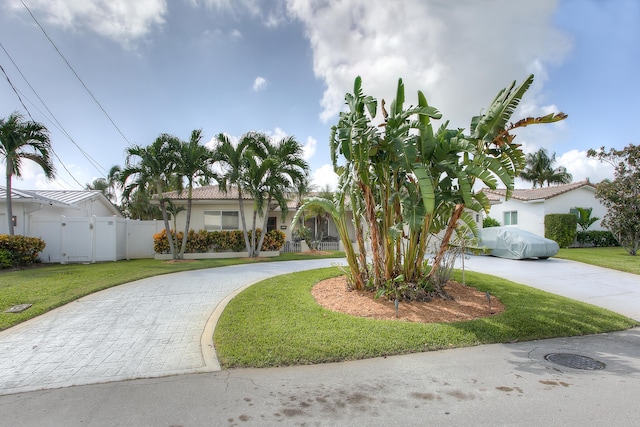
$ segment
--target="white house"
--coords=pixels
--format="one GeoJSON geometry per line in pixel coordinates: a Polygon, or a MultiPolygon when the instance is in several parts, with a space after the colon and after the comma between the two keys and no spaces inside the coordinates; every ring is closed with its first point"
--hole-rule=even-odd
{"type": "MultiPolygon", "coordinates": [[[[12,189],[11,195],[15,234],[31,235],[29,228],[30,223],[29,219],[37,217],[42,218],[58,218],[62,215],[73,217],[110,216],[122,217],[122,215],[114,205],[98,190],[22,190],[12,189]]],[[[8,220],[6,216],[6,188],[0,185],[0,234],[8,234],[8,220]]]]}
{"type": "MultiPolygon", "coordinates": [[[[12,208],[15,234],[41,238],[47,244],[40,256],[41,262],[86,262],[109,261],[137,258],[150,258],[154,256],[152,235],[161,230],[161,223],[154,221],[136,221],[124,219],[119,211],[99,190],[22,190],[12,189],[12,208]]],[[[0,234],[8,233],[8,221],[6,211],[6,188],[0,185],[0,234]]]]}
{"type": "Polygon", "coordinates": [[[491,190],[486,188],[482,190],[491,201],[491,206],[489,216],[497,220],[504,226],[515,226],[544,237],[544,219],[547,214],[562,214],[575,213],[575,207],[592,208],[591,216],[600,218],[588,229],[593,230],[605,230],[600,223],[607,212],[606,208],[595,197],[595,185],[587,181],[581,181],[568,184],[532,189],[515,189],[510,199],[506,200],[506,189],[491,190]]]}
{"type": "MultiPolygon", "coordinates": [[[[194,188],[192,194],[192,210],[190,222],[190,228],[194,230],[242,230],[242,225],[237,190],[231,189],[225,193],[215,185],[194,188]]],[[[296,210],[296,202],[291,200],[288,204],[288,213],[283,220],[281,209],[273,205],[268,213],[267,231],[279,230],[285,233],[287,241],[293,241],[291,222],[296,210]]],[[[339,238],[336,228],[332,221],[327,218],[310,218],[304,224],[310,228],[314,237],[328,239],[337,243],[339,238]]],[[[244,194],[243,199],[244,215],[247,222],[247,228],[250,229],[253,221],[253,199],[244,194]]],[[[187,199],[187,191],[164,193],[164,197],[169,200],[175,205],[182,205],[186,207],[187,199]]],[[[183,211],[176,216],[176,229],[183,232],[187,214],[183,211]]],[[[262,228],[264,217],[257,217],[257,227],[262,228]]],[[[351,228],[350,233],[353,239],[354,234],[351,228]]]]}

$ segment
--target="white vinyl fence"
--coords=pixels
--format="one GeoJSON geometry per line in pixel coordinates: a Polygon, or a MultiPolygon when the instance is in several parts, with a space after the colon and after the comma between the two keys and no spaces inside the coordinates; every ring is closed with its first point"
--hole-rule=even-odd
{"type": "Polygon", "coordinates": [[[162,221],[142,221],[113,217],[74,217],[62,216],[58,217],[30,217],[28,235],[45,240],[46,246],[39,259],[46,263],[54,263],[114,261],[125,259],[154,258],[153,241],[153,235],[163,229],[162,221]]]}

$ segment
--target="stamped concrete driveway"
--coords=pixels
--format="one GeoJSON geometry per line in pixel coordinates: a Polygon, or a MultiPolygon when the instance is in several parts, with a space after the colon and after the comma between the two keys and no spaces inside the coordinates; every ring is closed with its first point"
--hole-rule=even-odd
{"type": "Polygon", "coordinates": [[[176,273],[148,278],[105,290],[88,296],[0,333],[0,395],[36,390],[138,378],[145,378],[219,370],[211,338],[215,321],[212,316],[216,308],[227,296],[257,281],[281,274],[330,266],[340,263],[341,259],[318,259],[320,260],[262,263],[176,273]]]}

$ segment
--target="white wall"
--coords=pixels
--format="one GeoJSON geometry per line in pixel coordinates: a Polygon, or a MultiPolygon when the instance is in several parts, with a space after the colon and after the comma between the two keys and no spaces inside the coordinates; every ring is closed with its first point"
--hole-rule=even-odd
{"type": "Polygon", "coordinates": [[[582,187],[575,190],[555,197],[548,200],[545,204],[546,214],[553,213],[570,213],[569,209],[578,207],[585,208],[593,208],[591,216],[601,218],[588,228],[591,230],[605,230],[601,223],[607,212],[606,208],[595,197],[595,190],[589,187],[582,187]]]}
{"type": "Polygon", "coordinates": [[[527,202],[513,199],[506,201],[501,197],[502,203],[491,206],[489,216],[497,220],[504,226],[504,212],[511,211],[518,211],[518,222],[517,227],[531,232],[544,237],[544,217],[548,214],[566,214],[570,213],[570,209],[578,207],[593,208],[592,216],[601,218],[588,229],[593,230],[602,230],[601,221],[606,214],[606,210],[595,197],[595,191],[590,187],[582,187],[566,193],[544,200],[527,202]]]}

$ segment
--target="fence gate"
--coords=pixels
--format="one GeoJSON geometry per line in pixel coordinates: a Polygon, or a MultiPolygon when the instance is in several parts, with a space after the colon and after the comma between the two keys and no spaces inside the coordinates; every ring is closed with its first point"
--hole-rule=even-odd
{"type": "Polygon", "coordinates": [[[61,253],[62,263],[71,262],[93,262],[95,259],[94,236],[94,230],[95,226],[93,218],[80,218],[62,217],[61,226],[62,226],[61,253]]]}

